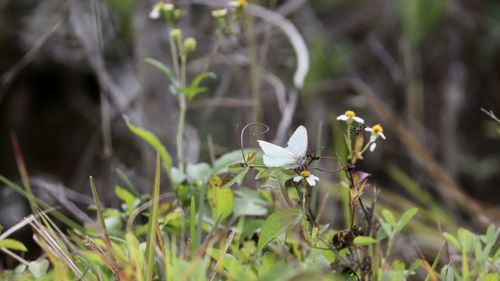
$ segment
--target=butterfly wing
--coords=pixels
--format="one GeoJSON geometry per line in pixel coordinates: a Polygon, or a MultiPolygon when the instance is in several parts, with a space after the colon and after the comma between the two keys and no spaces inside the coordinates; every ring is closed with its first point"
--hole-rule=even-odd
{"type": "Polygon", "coordinates": [[[264,141],[258,140],[259,145],[264,153],[263,160],[265,165],[269,167],[284,167],[285,169],[289,169],[296,168],[298,162],[301,156],[293,152],[277,145],[264,141]]]}
{"type": "Polygon", "coordinates": [[[296,130],[292,135],[289,140],[287,144],[288,145],[286,149],[297,155],[301,157],[303,157],[306,155],[308,146],[308,140],[307,131],[305,127],[301,125],[296,130]]]}

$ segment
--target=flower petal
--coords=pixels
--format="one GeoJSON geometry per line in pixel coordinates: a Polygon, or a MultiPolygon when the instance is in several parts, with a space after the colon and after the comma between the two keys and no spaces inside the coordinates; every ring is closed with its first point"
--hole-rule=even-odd
{"type": "Polygon", "coordinates": [[[294,176],[293,181],[296,182],[300,182],[302,180],[302,176],[296,175],[298,176],[294,176]]]}
{"type": "Polygon", "coordinates": [[[346,121],[350,118],[344,114],[339,116],[338,115],[337,120],[344,121],[346,121]]]}
{"type": "Polygon", "coordinates": [[[167,11],[171,11],[174,10],[175,6],[173,4],[169,3],[164,3],[163,5],[163,9],[167,11]]]}
{"type": "Polygon", "coordinates": [[[366,129],[365,127],[365,131],[369,132],[373,132],[373,129],[371,127],[367,127],[366,129]]]}
{"type": "Polygon", "coordinates": [[[352,118],[357,122],[361,124],[365,123],[364,122],[364,120],[362,118],[355,116],[352,118]]]}
{"type": "Polygon", "coordinates": [[[382,132],[378,134],[383,138],[381,139],[384,139],[385,141],[386,137],[385,136],[382,132]]]}
{"type": "Polygon", "coordinates": [[[370,138],[370,142],[375,142],[378,137],[378,135],[376,134],[371,134],[370,138]]]}
{"type": "Polygon", "coordinates": [[[158,19],[160,17],[160,13],[159,9],[155,7],[155,8],[152,9],[149,15],[149,18],[154,19],[158,19]]]}
{"type": "Polygon", "coordinates": [[[370,146],[370,151],[373,152],[374,151],[376,147],[376,143],[372,143],[370,146]]]}
{"type": "Polygon", "coordinates": [[[316,176],[311,174],[309,177],[316,181],[319,181],[319,178],[316,176]]]}
{"type": "Polygon", "coordinates": [[[310,176],[306,178],[307,181],[310,186],[315,186],[316,183],[312,176],[310,176]]]}

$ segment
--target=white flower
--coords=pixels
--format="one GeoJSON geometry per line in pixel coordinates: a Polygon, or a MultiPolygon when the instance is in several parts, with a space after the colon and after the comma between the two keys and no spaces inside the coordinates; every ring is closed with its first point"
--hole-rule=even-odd
{"type": "Polygon", "coordinates": [[[363,124],[364,122],[365,121],[361,118],[356,116],[355,112],[350,110],[349,110],[344,113],[344,114],[337,117],[337,120],[349,122],[352,122],[352,120],[356,121],[358,123],[363,124]]]}
{"type": "Polygon", "coordinates": [[[315,186],[317,180],[318,182],[319,180],[320,179],[316,176],[312,174],[307,170],[305,170],[300,172],[300,175],[295,176],[292,181],[299,182],[305,179],[310,186],[315,186]]]}
{"type": "Polygon", "coordinates": [[[213,10],[211,13],[213,17],[218,18],[225,17],[227,14],[227,9],[219,9],[217,10],[213,10]]]}
{"type": "Polygon", "coordinates": [[[160,12],[163,11],[171,11],[175,8],[173,4],[169,3],[164,3],[161,1],[154,5],[149,15],[150,18],[153,19],[158,19],[160,16],[160,12]]]}
{"type": "Polygon", "coordinates": [[[376,149],[376,145],[375,141],[380,137],[385,140],[386,138],[383,132],[383,129],[381,125],[380,124],[376,124],[370,128],[365,128],[365,130],[371,133],[370,140],[370,141],[372,144],[370,146],[370,151],[374,151],[375,147],[376,149]]]}

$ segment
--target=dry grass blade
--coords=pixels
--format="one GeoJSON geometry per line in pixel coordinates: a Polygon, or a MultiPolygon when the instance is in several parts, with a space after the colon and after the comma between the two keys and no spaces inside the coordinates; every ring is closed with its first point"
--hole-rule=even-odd
{"type": "Polygon", "coordinates": [[[0,240],[6,239],[8,237],[15,232],[28,224],[29,224],[36,218],[32,215],[30,215],[14,225],[0,235],[0,240]]]}
{"type": "Polygon", "coordinates": [[[231,232],[226,242],[224,247],[224,251],[221,253],[221,257],[217,262],[210,276],[209,281],[215,280],[214,279],[219,269],[221,263],[224,258],[224,256],[227,252],[234,238],[236,233],[235,231],[231,231],[231,232]]]}
{"type": "MultiPolygon", "coordinates": [[[[78,278],[82,278],[82,273],[76,265],[72,260],[68,253],[65,245],[61,245],[56,241],[61,241],[60,237],[55,237],[56,234],[52,231],[48,231],[46,227],[40,223],[37,219],[33,218],[29,223],[32,227],[35,232],[39,237],[43,239],[44,243],[48,246],[47,250],[51,251],[52,253],[66,264],[78,278]]],[[[40,211],[39,215],[41,216],[42,214],[40,211]]],[[[39,243],[42,241],[38,241],[39,243]]]]}

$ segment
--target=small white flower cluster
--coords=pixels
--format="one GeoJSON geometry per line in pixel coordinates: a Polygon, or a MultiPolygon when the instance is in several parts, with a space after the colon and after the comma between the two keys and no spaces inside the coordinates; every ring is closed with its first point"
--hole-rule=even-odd
{"type": "Polygon", "coordinates": [[[213,10],[211,13],[213,17],[217,18],[221,18],[226,16],[228,11],[227,10],[226,8],[222,8],[224,9],[213,10]]]}
{"type": "Polygon", "coordinates": [[[164,11],[172,11],[176,8],[175,7],[173,4],[169,3],[164,3],[162,0],[154,5],[151,11],[150,10],[149,18],[153,19],[157,19],[160,18],[161,12],[164,11]]]}
{"type": "MultiPolygon", "coordinates": [[[[383,132],[383,128],[380,124],[376,124],[371,127],[364,128],[366,129],[364,130],[371,133],[369,142],[370,146],[369,148],[373,152],[376,147],[376,140],[380,137],[385,140],[386,138],[383,132]]],[[[360,124],[364,124],[364,120],[362,118],[358,117],[354,111],[350,110],[348,110],[343,114],[338,116],[336,120],[344,121],[350,126],[353,122],[354,121],[360,124]]]]}
{"type": "MultiPolygon", "coordinates": [[[[233,9],[241,9],[247,6],[248,4],[248,0],[237,0],[235,1],[229,1],[229,5],[228,6],[233,9]]],[[[228,13],[228,9],[226,8],[220,8],[222,9],[213,10],[211,13],[214,18],[225,18],[228,13]]]]}
{"type": "Polygon", "coordinates": [[[299,175],[296,175],[293,179],[294,182],[299,182],[305,179],[310,186],[315,186],[317,180],[318,182],[319,180],[319,178],[311,173],[307,170],[302,170],[299,175]]]}

